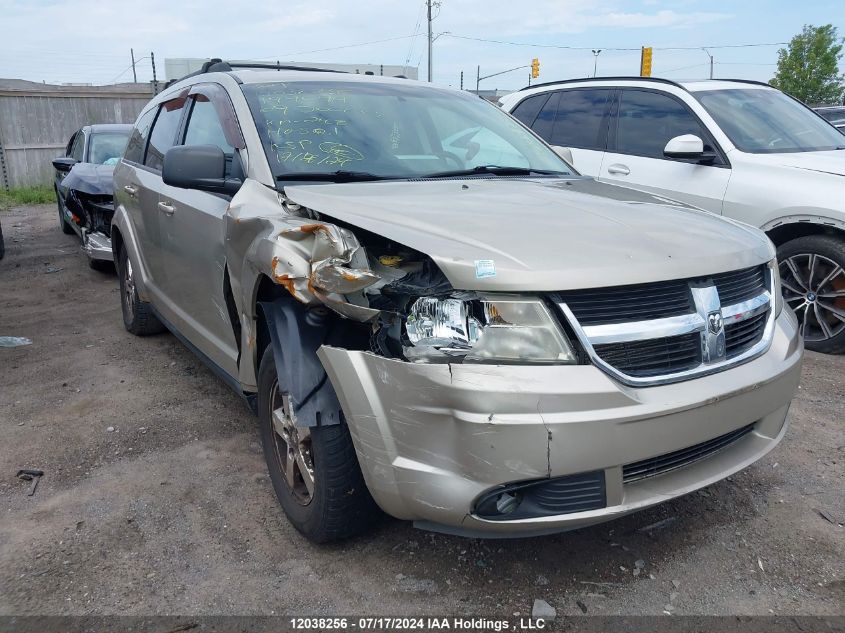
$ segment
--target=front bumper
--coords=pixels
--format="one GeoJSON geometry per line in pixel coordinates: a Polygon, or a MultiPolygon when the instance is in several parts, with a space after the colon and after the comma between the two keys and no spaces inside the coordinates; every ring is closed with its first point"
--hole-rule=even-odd
{"type": "Polygon", "coordinates": [[[114,261],[111,241],[110,237],[98,232],[90,232],[84,229],[82,234],[83,243],[82,250],[91,260],[114,261]]]}
{"type": "Polygon", "coordinates": [[[473,364],[427,365],[388,359],[369,353],[323,346],[318,353],[340,398],[368,488],[381,508],[395,517],[417,521],[421,527],[476,536],[521,536],[561,531],[609,520],[709,485],[753,463],[775,447],[785,434],[787,409],[799,383],[803,348],[793,313],[786,308],[777,320],[771,349],[754,360],[713,375],[669,385],[635,388],[620,384],[594,366],[506,366],[473,364]],[[604,470],[607,506],[601,509],[516,520],[488,520],[473,514],[473,503],[481,494],[503,484],[586,472],[604,470]],[[752,431],[712,455],[669,473],[623,484],[623,466],[702,443],[752,424],[752,431]]]}

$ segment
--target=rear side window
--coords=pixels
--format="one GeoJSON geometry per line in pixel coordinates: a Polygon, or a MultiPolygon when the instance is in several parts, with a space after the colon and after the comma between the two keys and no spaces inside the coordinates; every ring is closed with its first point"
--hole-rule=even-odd
{"type": "Polygon", "coordinates": [[[549,98],[549,93],[543,93],[529,97],[521,102],[510,114],[527,126],[531,127],[543,106],[549,98]]]}
{"type": "Polygon", "coordinates": [[[156,110],[152,109],[139,118],[132,131],[124,153],[124,159],[129,162],[142,163],[144,156],[144,151],[156,110]]]}
{"type": "Polygon", "coordinates": [[[664,158],[663,151],[668,141],[677,136],[688,134],[694,134],[707,142],[708,136],[696,118],[679,102],[668,96],[652,92],[625,89],[622,93],[619,109],[617,135],[617,149],[619,153],[655,158],[664,158]]]}
{"type": "Polygon", "coordinates": [[[605,147],[605,128],[603,124],[606,107],[612,93],[610,89],[590,89],[588,90],[571,90],[561,92],[554,124],[550,141],[553,145],[603,151],[605,147]]]}
{"type": "Polygon", "coordinates": [[[185,99],[177,99],[162,103],[158,115],[151,131],[149,143],[144,162],[146,166],[159,171],[162,170],[164,154],[176,143],[176,136],[181,119],[185,99]]]}

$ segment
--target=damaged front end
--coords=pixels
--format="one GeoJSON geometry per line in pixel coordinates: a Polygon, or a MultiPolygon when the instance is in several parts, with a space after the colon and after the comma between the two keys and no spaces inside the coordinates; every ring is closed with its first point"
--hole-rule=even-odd
{"type": "Polygon", "coordinates": [[[61,187],[66,193],[64,200],[64,207],[69,216],[68,220],[79,228],[83,243],[83,249],[91,260],[113,261],[113,256],[110,237],[112,219],[114,214],[113,191],[113,166],[99,165],[88,163],[77,163],[62,180],[61,187]]]}
{"type": "Polygon", "coordinates": [[[577,362],[577,354],[543,297],[455,289],[438,265],[427,255],[388,238],[302,206],[280,193],[277,200],[285,213],[277,219],[244,216],[236,200],[230,208],[229,232],[233,258],[248,251],[248,264],[271,279],[305,307],[324,306],[340,316],[363,325],[368,330],[368,351],[387,358],[420,363],[496,363],[569,364],[577,362]],[[261,237],[247,245],[246,240],[258,230],[261,237]]]}

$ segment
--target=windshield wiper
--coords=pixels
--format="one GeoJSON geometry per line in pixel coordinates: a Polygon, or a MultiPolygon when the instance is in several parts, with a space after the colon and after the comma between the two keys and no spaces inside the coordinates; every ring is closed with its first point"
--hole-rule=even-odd
{"type": "Polygon", "coordinates": [[[342,182],[358,182],[384,180],[392,179],[387,176],[382,176],[368,172],[360,171],[337,170],[333,172],[305,172],[283,173],[276,176],[276,181],[319,181],[342,182]]]}
{"type": "Polygon", "coordinates": [[[437,172],[425,175],[424,178],[443,178],[482,174],[491,174],[504,176],[519,175],[572,175],[567,172],[552,170],[537,169],[513,166],[485,165],[481,165],[468,169],[437,172]]]}

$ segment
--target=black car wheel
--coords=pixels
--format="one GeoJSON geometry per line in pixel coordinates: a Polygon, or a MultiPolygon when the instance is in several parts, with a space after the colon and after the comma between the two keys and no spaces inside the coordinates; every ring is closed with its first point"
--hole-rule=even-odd
{"type": "Polygon", "coordinates": [[[779,265],[785,303],[793,309],[798,317],[806,348],[814,351],[833,354],[845,351],[845,242],[832,236],[815,235],[798,238],[781,245],[778,249],[779,265]]]}
{"type": "Polygon", "coordinates": [[[65,217],[64,206],[57,188],[55,189],[56,195],[58,212],[58,216],[60,227],[63,233],[69,235],[75,233],[74,229],[70,226],[65,217]]]}
{"type": "Polygon", "coordinates": [[[120,287],[121,303],[124,324],[127,331],[138,336],[142,336],[160,333],[166,329],[155,315],[150,304],[139,299],[135,283],[134,271],[125,246],[121,246],[118,259],[117,269],[120,287]]]}
{"type": "Polygon", "coordinates": [[[322,543],[346,538],[365,531],[381,514],[366,486],[348,428],[345,421],[335,425],[306,427],[294,425],[291,421],[294,415],[289,398],[278,380],[272,346],[268,346],[262,356],[259,372],[258,408],[262,442],[271,480],[279,502],[292,525],[312,542],[322,543]]]}

